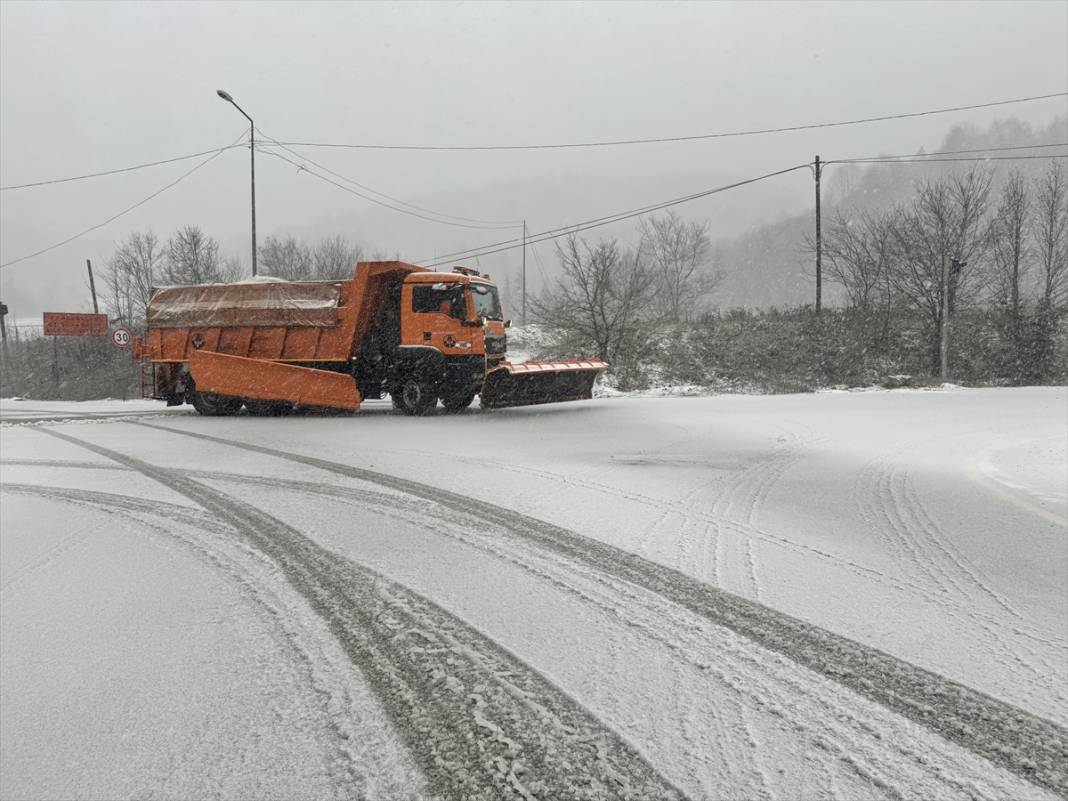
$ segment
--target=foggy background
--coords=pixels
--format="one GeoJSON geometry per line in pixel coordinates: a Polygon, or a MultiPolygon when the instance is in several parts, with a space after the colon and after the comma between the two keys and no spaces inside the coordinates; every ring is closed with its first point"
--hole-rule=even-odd
{"type": "MultiPolygon", "coordinates": [[[[114,169],[225,146],[248,133],[246,120],[214,93],[225,88],[268,136],[284,141],[405,145],[501,145],[669,137],[857,119],[1061,92],[1068,76],[1068,3],[957,3],[536,4],[4,3],[0,8],[0,183],[5,186],[114,169]]],[[[984,128],[1009,116],[1042,131],[1068,108],[1063,97],[998,108],[819,130],[689,142],[574,149],[475,152],[294,148],[328,168],[381,192],[442,213],[486,220],[526,220],[531,233],[621,211],[813,160],[935,150],[955,123],[984,128]]],[[[48,310],[90,310],[84,260],[102,269],[118,242],[133,231],[152,229],[163,241],[182,225],[197,224],[249,270],[249,150],[234,147],[145,205],[81,239],[0,271],[0,297],[20,322],[48,310]]],[[[310,240],[339,233],[365,248],[418,263],[444,253],[520,236],[520,229],[482,230],[449,226],[383,209],[263,153],[256,153],[258,239],[293,234],[310,240]]],[[[0,192],[0,263],[19,258],[105,220],[175,180],[199,162],[195,159],[138,171],[51,186],[0,192]]],[[[813,179],[806,170],[676,207],[682,218],[709,222],[713,240],[735,237],[811,208],[813,179]]],[[[800,273],[782,294],[762,297],[754,284],[725,280],[721,303],[744,305],[808,301],[806,279],[800,273]]],[[[489,271],[514,302],[520,257],[518,250],[466,262],[489,271]]],[[[533,292],[556,267],[551,242],[528,250],[528,279],[533,292]]],[[[635,219],[586,233],[634,241],[635,219]]]]}

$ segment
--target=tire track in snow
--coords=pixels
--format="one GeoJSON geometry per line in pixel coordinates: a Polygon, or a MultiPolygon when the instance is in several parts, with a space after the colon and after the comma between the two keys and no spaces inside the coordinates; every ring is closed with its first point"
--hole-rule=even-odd
{"type": "Polygon", "coordinates": [[[360,565],[337,557],[283,522],[247,504],[179,474],[58,431],[41,431],[109,458],[193,500],[272,561],[329,627],[372,686],[426,775],[429,791],[447,798],[492,800],[504,798],[601,799],[683,798],[650,765],[564,693],[507,651],[425,598],[360,565]]]}
{"type": "MultiPolygon", "coordinates": [[[[695,509],[690,515],[706,521],[721,533],[730,533],[739,538],[747,537],[822,561],[898,591],[919,595],[934,604],[953,607],[961,616],[983,619],[995,626],[1004,625],[1004,619],[991,616],[976,609],[972,602],[949,597],[944,593],[905,577],[896,577],[879,570],[747,523],[707,513],[701,513],[695,509]]],[[[666,515],[678,512],[676,505],[662,499],[592,481],[577,482],[573,477],[563,477],[534,468],[516,466],[489,460],[459,459],[468,463],[487,465],[512,472],[528,474],[581,488],[589,489],[663,511],[666,515]]],[[[1016,625],[1015,633],[1043,644],[1063,648],[1068,644],[1068,639],[1050,640],[1040,633],[1016,625]]],[[[719,535],[717,543],[718,560],[722,562],[727,558],[722,552],[722,541],[729,538],[719,535]]],[[[441,456],[420,451],[406,451],[413,453],[441,456]]],[[[151,426],[174,431],[178,431],[164,426],[151,426]]],[[[717,576],[716,584],[723,587],[723,583],[717,576]]]]}
{"type": "Polygon", "coordinates": [[[926,576],[948,615],[964,626],[972,627],[989,645],[988,655],[1010,673],[1022,669],[1063,701],[1066,696],[1048,673],[1030,660],[1037,659],[1048,668],[1048,661],[1021,643],[1019,648],[1014,648],[1001,633],[1007,621],[994,619],[988,614],[968,614],[960,608],[965,604],[974,607],[981,601],[992,603],[1011,615],[1017,625],[1024,619],[974,566],[970,566],[962,555],[956,556],[925,508],[908,471],[902,469],[896,456],[908,450],[908,445],[892,454],[873,459],[858,475],[854,497],[862,515],[891,548],[913,566],[919,578],[926,576]]]}
{"type": "Polygon", "coordinates": [[[95,527],[92,524],[70,532],[62,537],[59,541],[14,571],[11,575],[0,587],[0,596],[8,594],[26,581],[29,577],[58,559],[84,546],[90,535],[89,530],[95,527]]]}
{"type": "Polygon", "coordinates": [[[911,511],[920,528],[929,534],[932,543],[938,551],[944,555],[949,565],[959,573],[965,583],[970,583],[977,595],[986,597],[1018,620],[1023,619],[1023,615],[1013,607],[1007,597],[997,591],[991,578],[961,552],[951,539],[943,537],[941,529],[934,520],[919,494],[911,474],[904,472],[901,476],[901,495],[905,502],[905,508],[911,511]]]}
{"type": "MultiPolygon", "coordinates": [[[[974,604],[968,604],[950,599],[908,579],[893,577],[879,570],[764,530],[705,514],[701,518],[726,529],[745,531],[751,536],[767,544],[775,545],[803,556],[814,558],[896,591],[919,596],[936,605],[950,607],[950,611],[997,626],[1005,625],[1004,619],[990,616],[974,608],[974,604]]],[[[9,460],[3,459],[0,464],[39,466],[77,466],[102,469],[123,469],[98,463],[31,459],[9,460]]],[[[1063,650],[1068,646],[1068,639],[1050,639],[1037,631],[1014,624],[1013,633],[1043,645],[1063,650]]],[[[638,496],[604,485],[602,492],[660,509],[669,510],[673,508],[669,503],[649,496],[638,496]]],[[[172,433],[189,436],[208,436],[150,424],[136,423],[172,433]]],[[[225,476],[207,471],[193,471],[188,474],[208,478],[225,476]]],[[[223,443],[244,448],[260,447],[228,440],[218,440],[223,443]]],[[[373,475],[392,477],[387,474],[368,471],[373,475]]],[[[717,558],[713,552],[713,562],[717,558]]]]}
{"type": "MultiPolygon", "coordinates": [[[[501,548],[510,539],[478,521],[459,518],[456,512],[423,502],[418,509],[437,520],[422,522],[429,534],[453,537],[524,569],[600,610],[607,624],[623,624],[661,646],[670,659],[668,670],[676,689],[666,695],[674,700],[671,714],[657,715],[658,725],[682,731],[690,788],[702,787],[702,797],[720,797],[723,787],[744,788],[765,798],[794,798],[783,776],[762,767],[764,746],[754,728],[753,711],[759,711],[763,721],[788,721],[791,739],[801,740],[790,749],[824,757],[807,760],[815,764],[814,774],[835,773],[829,765],[837,764],[856,777],[849,786],[866,787],[880,797],[901,798],[894,785],[914,788],[909,797],[1002,798],[1007,790],[961,783],[953,776],[968,775],[968,767],[931,752],[910,733],[891,735],[900,725],[877,719],[840,693],[799,679],[796,668],[785,668],[717,636],[710,639],[696,632],[689,614],[631,585],[567,561],[551,553],[528,552],[520,540],[510,550],[501,548]],[[703,729],[686,725],[696,710],[682,677],[684,668],[716,682],[723,702],[709,709],[719,733],[710,740],[703,729]],[[710,770],[721,778],[718,783],[708,784],[710,770]],[[733,722],[730,729],[722,726],[723,715],[733,722]],[[696,765],[704,765],[705,774],[695,773],[696,765]],[[603,587],[603,591],[594,590],[590,583],[603,587]]],[[[397,506],[397,496],[311,482],[204,471],[202,477],[266,486],[339,500],[358,508],[372,507],[384,514],[397,506]]],[[[609,640],[606,657],[620,676],[631,669],[623,660],[614,637],[609,640]]]]}
{"type": "Polygon", "coordinates": [[[82,412],[33,417],[25,416],[0,416],[0,427],[13,426],[38,426],[42,424],[70,424],[104,422],[124,422],[139,419],[160,419],[178,417],[188,417],[194,413],[186,411],[178,412],[146,411],[148,412],[116,412],[112,413],[104,412],[100,413],[82,412]]]}
{"type": "Polygon", "coordinates": [[[408,493],[507,528],[513,536],[521,537],[572,560],[634,584],[752,640],[842,684],[922,726],[1036,784],[1068,796],[1068,729],[888,654],[700,582],[680,572],[559,527],[480,500],[391,475],[272,448],[154,424],[134,422],[141,426],[272,456],[408,493]]]}
{"type": "MultiPolygon", "coordinates": [[[[320,638],[294,619],[290,605],[276,592],[271,592],[264,583],[264,567],[270,568],[270,563],[234,538],[234,530],[203,510],[134,496],[79,489],[4,482],[0,491],[28,495],[106,512],[136,523],[140,532],[149,528],[166,541],[177,541],[224,576],[268,623],[273,638],[291,658],[319,703],[331,735],[331,747],[323,746],[324,764],[335,766],[335,774],[329,777],[337,799],[389,797],[410,788],[410,777],[377,777],[372,782],[356,767],[380,756],[386,738],[370,735],[365,727],[357,731],[351,722],[366,713],[366,706],[358,706],[348,687],[351,664],[321,646],[320,638]],[[211,536],[188,536],[181,527],[211,536]]],[[[68,461],[61,466],[128,470],[122,466],[68,461]]],[[[219,764],[221,770],[233,770],[232,765],[219,764]]]]}

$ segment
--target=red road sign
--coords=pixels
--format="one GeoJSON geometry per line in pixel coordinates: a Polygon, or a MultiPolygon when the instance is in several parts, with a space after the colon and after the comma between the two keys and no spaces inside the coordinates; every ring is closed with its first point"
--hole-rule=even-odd
{"type": "Polygon", "coordinates": [[[130,346],[132,338],[129,330],[124,327],[118,327],[111,331],[111,337],[113,342],[116,346],[124,348],[130,346]]]}
{"type": "Polygon", "coordinates": [[[43,312],[44,336],[107,336],[109,332],[107,314],[67,313],[43,312]]]}

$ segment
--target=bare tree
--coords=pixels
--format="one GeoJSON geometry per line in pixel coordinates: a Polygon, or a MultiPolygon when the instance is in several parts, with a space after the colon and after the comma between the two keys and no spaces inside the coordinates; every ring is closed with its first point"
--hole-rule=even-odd
{"type": "Polygon", "coordinates": [[[139,326],[144,322],[148,303],[153,286],[162,269],[164,258],[164,251],[153,232],[133,232],[126,240],[118,244],[117,249],[105,268],[103,277],[105,301],[110,315],[128,325],[139,326]]]}
{"type": "Polygon", "coordinates": [[[225,281],[236,281],[244,274],[245,270],[242,259],[238,256],[229,253],[223,260],[221,271],[225,281]]]}
{"type": "Polygon", "coordinates": [[[1014,333],[1018,337],[1021,314],[1021,283],[1029,265],[1029,245],[1027,237],[1031,202],[1027,185],[1019,171],[1012,173],[1002,188],[997,208],[990,222],[989,231],[992,258],[991,262],[993,285],[998,301],[1008,310],[1014,333]]]}
{"type": "Polygon", "coordinates": [[[186,225],[179,229],[168,241],[161,278],[163,283],[172,285],[183,284],[196,284],[224,282],[237,276],[230,275],[220,256],[219,245],[215,239],[206,235],[197,225],[186,225]]]}
{"type": "Polygon", "coordinates": [[[327,280],[352,278],[356,262],[363,260],[363,250],[359,245],[350,243],[342,236],[338,235],[321,240],[313,254],[314,274],[317,279],[327,280]]]}
{"type": "Polygon", "coordinates": [[[660,310],[665,318],[675,322],[688,320],[698,308],[701,299],[712,292],[721,279],[720,275],[712,271],[709,266],[711,246],[708,234],[708,224],[686,223],[672,211],[665,216],[642,219],[639,225],[641,253],[649,262],[657,284],[660,310]]]}
{"type": "Polygon", "coordinates": [[[625,359],[628,340],[636,326],[654,317],[653,304],[656,295],[655,276],[637,253],[621,250],[616,240],[603,240],[592,246],[573,235],[563,244],[557,244],[557,255],[564,273],[550,288],[532,303],[535,313],[543,322],[587,341],[602,359],[625,359]]]}
{"type": "Polygon", "coordinates": [[[983,287],[981,263],[988,242],[986,220],[992,175],[989,171],[976,168],[964,173],[922,183],[911,206],[900,214],[894,227],[891,282],[895,290],[926,318],[932,366],[936,371],[940,363],[940,339],[944,308],[948,308],[951,316],[956,307],[971,302],[983,287]],[[955,271],[953,265],[955,258],[967,266],[955,271]]]}
{"type": "Polygon", "coordinates": [[[865,210],[851,217],[837,210],[832,216],[825,230],[823,246],[827,280],[844,286],[851,307],[862,310],[872,310],[880,300],[886,300],[893,236],[893,214],[880,214],[865,210]]]}
{"type": "Polygon", "coordinates": [[[1032,232],[1037,261],[1041,274],[1041,301],[1045,309],[1054,310],[1068,303],[1068,173],[1062,163],[1054,161],[1037,182],[1035,194],[1035,214],[1032,232]]]}
{"type": "Polygon", "coordinates": [[[283,239],[268,236],[259,248],[259,262],[262,274],[274,276],[286,280],[307,280],[313,278],[313,256],[307,245],[290,236],[283,239]]]}

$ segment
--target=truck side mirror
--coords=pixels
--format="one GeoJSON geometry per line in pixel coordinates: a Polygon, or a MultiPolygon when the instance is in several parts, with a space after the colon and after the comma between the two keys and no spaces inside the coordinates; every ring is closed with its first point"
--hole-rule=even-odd
{"type": "Polygon", "coordinates": [[[506,328],[510,328],[511,326],[511,320],[509,319],[504,322],[504,327],[506,328]]]}

